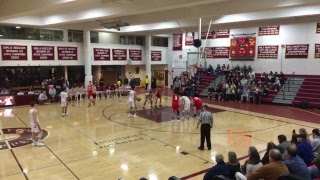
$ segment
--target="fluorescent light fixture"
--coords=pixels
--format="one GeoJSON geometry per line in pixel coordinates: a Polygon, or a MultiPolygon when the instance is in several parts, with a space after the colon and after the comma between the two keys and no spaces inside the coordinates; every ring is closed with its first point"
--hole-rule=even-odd
{"type": "Polygon", "coordinates": [[[2,33],[1,35],[0,33],[0,37],[3,37],[2,33]]]}
{"type": "Polygon", "coordinates": [[[149,180],[158,180],[157,175],[153,173],[149,174],[149,180]]]}
{"type": "Polygon", "coordinates": [[[16,26],[16,29],[20,29],[21,27],[20,26],[16,26]]]}

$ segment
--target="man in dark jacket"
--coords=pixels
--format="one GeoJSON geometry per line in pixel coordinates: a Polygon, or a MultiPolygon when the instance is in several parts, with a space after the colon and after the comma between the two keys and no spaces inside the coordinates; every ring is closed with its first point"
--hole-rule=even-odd
{"type": "Polygon", "coordinates": [[[217,154],[215,157],[217,164],[210,169],[204,176],[203,180],[212,180],[213,178],[214,177],[218,175],[222,175],[228,178],[230,178],[230,171],[229,167],[225,164],[223,156],[221,154],[217,154]]]}

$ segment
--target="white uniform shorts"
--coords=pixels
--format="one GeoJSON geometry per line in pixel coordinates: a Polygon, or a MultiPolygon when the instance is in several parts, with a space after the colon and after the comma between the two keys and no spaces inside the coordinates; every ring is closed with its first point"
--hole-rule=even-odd
{"type": "Polygon", "coordinates": [[[133,101],[129,101],[129,107],[135,108],[136,106],[135,102],[133,101]]]}
{"type": "Polygon", "coordinates": [[[184,106],[184,111],[190,111],[190,103],[185,103],[184,106]]]}
{"type": "Polygon", "coordinates": [[[30,126],[31,124],[31,132],[37,133],[40,132],[38,124],[35,128],[35,123],[31,123],[30,126]]]}
{"type": "Polygon", "coordinates": [[[61,101],[61,107],[67,107],[67,101],[61,101]]]}

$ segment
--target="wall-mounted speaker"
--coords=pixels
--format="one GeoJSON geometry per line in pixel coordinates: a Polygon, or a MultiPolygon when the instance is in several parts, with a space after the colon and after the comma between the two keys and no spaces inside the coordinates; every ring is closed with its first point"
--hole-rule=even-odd
{"type": "Polygon", "coordinates": [[[197,48],[201,47],[202,43],[200,39],[195,39],[194,42],[194,46],[197,48]]]}

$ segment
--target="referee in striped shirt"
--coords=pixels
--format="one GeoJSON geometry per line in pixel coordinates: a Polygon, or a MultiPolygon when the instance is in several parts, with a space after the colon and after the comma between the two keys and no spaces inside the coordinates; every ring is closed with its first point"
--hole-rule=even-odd
{"type": "Polygon", "coordinates": [[[197,148],[200,150],[204,150],[204,142],[206,139],[208,150],[211,150],[211,144],[210,135],[211,129],[213,125],[213,118],[212,113],[208,111],[208,107],[209,106],[205,105],[203,107],[203,112],[201,112],[199,119],[199,121],[197,125],[197,130],[199,126],[201,123],[200,133],[201,131],[201,142],[200,147],[197,148]]]}

